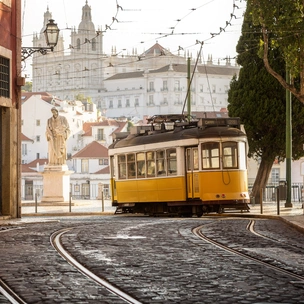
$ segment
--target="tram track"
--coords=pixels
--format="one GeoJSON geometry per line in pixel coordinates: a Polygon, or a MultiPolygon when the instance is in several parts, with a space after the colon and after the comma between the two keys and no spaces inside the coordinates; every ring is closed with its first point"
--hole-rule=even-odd
{"type": "Polygon", "coordinates": [[[53,233],[50,238],[50,241],[55,250],[60,254],[63,259],[64,259],[71,265],[84,275],[92,280],[100,286],[104,287],[110,292],[126,302],[132,304],[141,304],[141,302],[131,296],[120,289],[109,283],[107,280],[97,276],[71,256],[68,252],[63,246],[61,241],[61,237],[66,233],[67,233],[74,228],[65,228],[53,233]]]}
{"type": "MultiPolygon", "coordinates": [[[[231,248],[215,240],[208,237],[202,232],[202,227],[203,229],[204,225],[192,229],[192,233],[198,237],[199,238],[217,247],[236,256],[238,256],[256,263],[257,264],[261,265],[280,273],[288,276],[293,279],[297,280],[301,282],[301,284],[304,284],[304,277],[303,275],[299,275],[292,272],[284,269],[262,260],[262,259],[254,257],[250,255],[231,248]]],[[[254,233],[255,235],[269,239],[273,241],[272,239],[262,235],[258,233],[253,230],[253,224],[255,223],[250,223],[247,225],[247,229],[254,233]]],[[[298,282],[292,282],[295,283],[300,283],[298,282]]]]}
{"type": "Polygon", "coordinates": [[[273,237],[270,237],[256,231],[254,228],[256,221],[254,220],[250,220],[246,228],[249,231],[253,234],[257,236],[271,241],[277,243],[281,245],[283,244],[289,247],[289,248],[293,248],[293,249],[298,251],[299,250],[303,251],[303,248],[298,246],[295,246],[291,244],[284,242],[281,240],[277,239],[273,237]]]}
{"type": "Polygon", "coordinates": [[[4,281],[0,279],[0,292],[10,303],[15,304],[25,304],[27,303],[23,301],[8,285],[4,283],[4,281]]]}

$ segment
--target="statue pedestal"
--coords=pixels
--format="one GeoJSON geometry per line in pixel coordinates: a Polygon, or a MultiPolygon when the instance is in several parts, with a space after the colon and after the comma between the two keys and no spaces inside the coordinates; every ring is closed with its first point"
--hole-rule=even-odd
{"type": "Polygon", "coordinates": [[[42,203],[69,203],[70,185],[70,175],[74,172],[68,170],[68,165],[60,165],[54,166],[48,165],[50,166],[45,166],[44,170],[41,174],[43,175],[43,196],[41,200],[42,203]]]}

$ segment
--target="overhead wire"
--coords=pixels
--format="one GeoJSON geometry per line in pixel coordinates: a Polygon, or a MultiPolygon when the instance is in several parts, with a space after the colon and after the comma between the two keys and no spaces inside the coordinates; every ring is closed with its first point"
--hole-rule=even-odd
{"type": "MultiPolygon", "coordinates": [[[[91,40],[100,36],[107,32],[112,30],[113,25],[115,22],[119,23],[118,19],[119,15],[119,12],[124,11],[131,11],[127,9],[124,10],[119,4],[117,0],[116,1],[116,12],[114,16],[111,20],[111,22],[108,22],[104,30],[97,30],[93,38],[87,38],[80,46],[90,42],[91,40]]],[[[180,23],[183,20],[189,16],[198,9],[214,1],[213,0],[196,8],[192,8],[191,11],[186,14],[181,18],[176,20],[178,20],[171,32],[172,33],[168,33],[168,36],[179,35],[179,34],[183,35],[185,33],[176,33],[176,28],[180,23]]],[[[203,42],[213,38],[218,35],[226,31],[226,29],[231,23],[232,18],[236,18],[234,11],[236,8],[235,2],[239,0],[233,0],[233,9],[230,15],[230,19],[228,23],[226,20],[226,24],[219,28],[219,32],[214,36],[211,32],[209,38],[204,40],[203,42]]],[[[124,63],[112,65],[113,69],[115,67],[124,66],[128,64],[133,64],[138,61],[149,60],[152,58],[145,58],[141,57],[136,55],[128,55],[124,56],[131,60],[122,62],[124,63]]],[[[114,54],[106,54],[102,53],[94,54],[88,53],[85,55],[93,56],[100,59],[105,58],[111,58],[114,54]]],[[[69,72],[69,79],[76,79],[89,77],[83,75],[79,76],[79,71],[75,71],[73,72],[69,72]],[[71,77],[71,74],[78,75],[71,77]]],[[[189,46],[183,47],[184,51],[190,48],[197,45],[197,41],[189,46]]],[[[110,67],[99,67],[94,70],[96,71],[108,68],[110,67]]],[[[64,52],[72,48],[77,47],[70,45],[68,49],[63,49],[65,50],[59,52],[64,52]]],[[[172,52],[179,52],[180,46],[172,52]]],[[[40,74],[40,77],[47,76],[40,74]]],[[[37,54],[38,57],[43,55],[37,54]]],[[[68,27],[64,30],[70,29],[68,27]]],[[[117,54],[122,52],[116,52],[117,54]]],[[[64,72],[61,74],[64,75],[64,72]]]]}

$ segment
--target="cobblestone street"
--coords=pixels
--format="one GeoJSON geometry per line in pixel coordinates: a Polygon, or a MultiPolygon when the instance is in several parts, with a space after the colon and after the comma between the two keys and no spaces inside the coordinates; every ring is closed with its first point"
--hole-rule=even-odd
{"type": "MultiPolygon", "coordinates": [[[[62,244],[76,260],[95,274],[131,295],[141,303],[304,303],[303,282],[296,282],[287,276],[225,251],[198,238],[192,233],[192,229],[202,225],[202,230],[214,238],[235,248],[239,247],[244,251],[253,252],[257,255],[271,254],[271,258],[304,275],[303,250],[304,246],[302,234],[280,221],[264,220],[257,220],[257,231],[266,233],[273,238],[279,237],[281,244],[262,241],[246,229],[249,219],[208,217],[188,219],[175,219],[126,216],[102,216],[100,217],[67,217],[47,219],[47,221],[3,228],[0,233],[0,246],[3,258],[0,262],[0,277],[9,287],[27,303],[127,303],[86,277],[65,261],[55,250],[50,243],[50,237],[54,232],[67,227],[71,229],[61,237],[62,244]]],[[[9,303],[5,298],[0,297],[0,303],[9,303]]]]}

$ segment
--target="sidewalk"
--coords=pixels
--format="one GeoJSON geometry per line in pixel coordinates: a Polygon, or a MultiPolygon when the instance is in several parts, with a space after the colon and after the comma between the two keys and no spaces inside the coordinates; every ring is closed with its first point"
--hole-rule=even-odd
{"type": "Polygon", "coordinates": [[[34,201],[22,201],[22,217],[35,216],[50,216],[54,215],[58,216],[81,215],[102,215],[115,214],[116,207],[112,207],[111,200],[104,200],[102,203],[102,200],[72,200],[71,207],[69,203],[59,204],[52,205],[51,203],[46,203],[42,204],[38,202],[37,205],[37,213],[36,210],[36,206],[34,201]]]}
{"type": "MultiPolygon", "coordinates": [[[[105,200],[103,205],[101,200],[76,200],[71,203],[71,207],[69,203],[53,205],[49,204],[40,204],[38,201],[37,208],[34,201],[22,201],[22,219],[10,219],[6,217],[0,216],[0,225],[9,225],[17,223],[32,222],[38,221],[37,217],[48,217],[49,221],[51,217],[60,216],[74,216],[107,215],[114,215],[116,208],[111,206],[111,200],[105,200]]],[[[262,207],[258,204],[249,204],[250,212],[242,212],[238,210],[227,209],[222,215],[225,216],[231,216],[257,218],[277,218],[289,223],[291,225],[304,232],[304,212],[301,202],[292,202],[293,207],[285,207],[285,203],[283,200],[280,204],[279,213],[278,211],[277,202],[263,202],[262,207]]],[[[212,213],[210,216],[217,215],[212,213]]]]}

